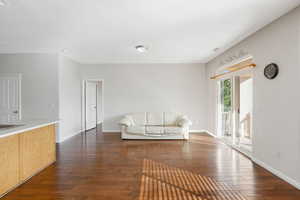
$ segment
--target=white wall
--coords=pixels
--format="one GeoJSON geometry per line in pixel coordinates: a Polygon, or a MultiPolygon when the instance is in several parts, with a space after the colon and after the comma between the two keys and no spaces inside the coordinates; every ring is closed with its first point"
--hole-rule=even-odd
{"type": "Polygon", "coordinates": [[[207,128],[207,102],[205,72],[205,67],[201,64],[101,64],[97,65],[82,65],[81,72],[84,79],[104,79],[103,93],[104,97],[104,125],[103,130],[108,131],[119,130],[118,122],[124,114],[133,112],[152,111],[174,111],[183,113],[188,115],[194,123],[191,129],[198,130],[207,128]]]}
{"type": "Polygon", "coordinates": [[[61,142],[77,134],[82,130],[81,123],[81,96],[82,90],[81,77],[79,68],[79,64],[65,57],[61,56],[59,64],[59,117],[60,121],[57,142],[61,142]]]}
{"type": "Polygon", "coordinates": [[[60,119],[60,120],[57,138],[57,142],[60,142],[78,133],[81,129],[81,77],[79,68],[79,64],[73,61],[55,54],[0,54],[0,73],[22,73],[22,115],[23,119],[48,119],[53,120],[60,119]]]}
{"type": "Polygon", "coordinates": [[[54,54],[0,54],[0,73],[22,73],[22,115],[23,119],[43,118],[48,119],[58,119],[58,55],[54,54]]]}
{"type": "MultiPolygon", "coordinates": [[[[207,64],[207,78],[211,76],[220,65],[221,60],[227,59],[230,56],[237,55],[240,50],[244,50],[252,55],[257,66],[254,70],[253,87],[254,105],[253,114],[253,151],[254,158],[278,171],[300,185],[300,175],[299,171],[300,167],[300,127],[299,110],[300,94],[298,88],[299,83],[300,67],[300,6],[298,8],[253,35],[207,64]],[[269,80],[264,77],[263,72],[264,67],[271,62],[277,63],[280,68],[280,72],[277,78],[273,80],[269,80]]],[[[208,128],[211,132],[216,133],[216,81],[209,80],[208,85],[209,97],[208,98],[209,105],[208,128]]]]}

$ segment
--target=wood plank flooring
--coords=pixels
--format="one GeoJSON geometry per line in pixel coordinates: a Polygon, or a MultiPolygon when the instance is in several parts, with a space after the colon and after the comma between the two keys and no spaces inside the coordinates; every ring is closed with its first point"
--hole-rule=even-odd
{"type": "Polygon", "coordinates": [[[194,133],[189,141],[121,141],[119,133],[103,133],[99,130],[97,134],[93,130],[88,133],[86,138],[80,135],[74,137],[58,145],[57,154],[57,162],[2,198],[1,200],[129,200],[195,200],[284,200],[300,200],[300,191],[262,168],[252,163],[249,159],[215,139],[207,135],[194,133]]]}

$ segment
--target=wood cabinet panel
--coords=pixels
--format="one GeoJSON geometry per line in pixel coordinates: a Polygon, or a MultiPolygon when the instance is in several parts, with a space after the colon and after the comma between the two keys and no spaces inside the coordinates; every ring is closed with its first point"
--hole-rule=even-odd
{"type": "Polygon", "coordinates": [[[43,147],[42,151],[43,155],[42,160],[44,166],[48,166],[49,164],[54,162],[56,159],[56,145],[55,126],[53,125],[49,125],[51,126],[48,126],[47,134],[44,134],[43,133],[41,142],[43,143],[43,147]]]}
{"type": "Polygon", "coordinates": [[[21,180],[23,181],[29,178],[39,171],[46,167],[48,165],[55,161],[55,130],[54,125],[49,125],[51,126],[47,126],[29,131],[20,134],[20,167],[21,165],[20,174],[21,180]]]}
{"type": "Polygon", "coordinates": [[[17,135],[12,135],[14,136],[9,136],[4,138],[0,138],[0,194],[2,194],[8,191],[16,186],[19,182],[20,181],[19,176],[19,136],[17,135]]]}

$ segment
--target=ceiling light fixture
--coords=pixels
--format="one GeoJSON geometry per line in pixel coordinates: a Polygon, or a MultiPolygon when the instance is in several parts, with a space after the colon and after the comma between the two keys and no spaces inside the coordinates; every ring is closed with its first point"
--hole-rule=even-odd
{"type": "Polygon", "coordinates": [[[149,49],[142,45],[138,45],[135,47],[138,52],[143,53],[147,51],[149,49]]]}
{"type": "Polygon", "coordinates": [[[6,5],[6,1],[4,0],[0,0],[0,6],[5,6],[6,5]]]}

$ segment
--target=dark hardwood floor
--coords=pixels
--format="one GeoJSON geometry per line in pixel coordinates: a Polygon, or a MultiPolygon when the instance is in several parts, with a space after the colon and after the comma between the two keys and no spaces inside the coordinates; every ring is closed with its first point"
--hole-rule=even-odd
{"type": "Polygon", "coordinates": [[[169,199],[176,200],[211,200],[300,200],[300,191],[258,166],[252,163],[249,159],[215,139],[205,134],[191,134],[190,141],[121,141],[119,133],[101,133],[95,134],[95,129],[88,133],[86,138],[78,135],[58,145],[57,156],[57,162],[46,169],[1,199],[6,200],[94,200],[165,200],[169,199]]]}

